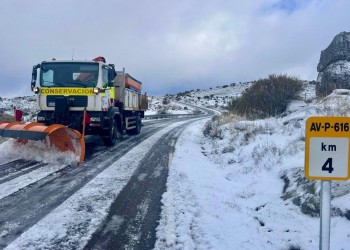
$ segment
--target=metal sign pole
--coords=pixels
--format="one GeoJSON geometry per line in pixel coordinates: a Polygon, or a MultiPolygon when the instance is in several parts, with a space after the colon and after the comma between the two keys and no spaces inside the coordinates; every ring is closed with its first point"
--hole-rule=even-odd
{"type": "Polygon", "coordinates": [[[331,209],[331,181],[327,180],[322,180],[321,183],[321,201],[320,222],[320,242],[319,249],[322,250],[329,250],[330,248],[330,231],[331,209]]]}
{"type": "Polygon", "coordinates": [[[305,177],[311,180],[321,180],[320,201],[320,218],[319,249],[324,250],[330,250],[330,233],[331,211],[331,181],[345,181],[350,179],[350,117],[309,117],[306,121],[306,125],[305,130],[306,134],[305,139],[305,177]]]}

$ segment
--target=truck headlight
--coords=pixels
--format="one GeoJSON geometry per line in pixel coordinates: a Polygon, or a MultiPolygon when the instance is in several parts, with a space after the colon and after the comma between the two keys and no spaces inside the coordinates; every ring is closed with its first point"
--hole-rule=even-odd
{"type": "Polygon", "coordinates": [[[38,94],[40,92],[40,88],[39,87],[35,87],[32,89],[35,94],[38,94]]]}

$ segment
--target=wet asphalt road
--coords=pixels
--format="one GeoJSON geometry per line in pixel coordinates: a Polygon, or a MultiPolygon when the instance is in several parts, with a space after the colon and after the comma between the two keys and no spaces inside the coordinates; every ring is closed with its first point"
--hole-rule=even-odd
{"type": "MultiPolygon", "coordinates": [[[[24,232],[34,225],[79,190],[87,183],[133,148],[160,130],[180,120],[184,120],[186,122],[167,133],[151,147],[146,155],[139,163],[138,167],[126,185],[112,204],[108,215],[85,247],[85,249],[153,249],[156,237],[156,229],[161,209],[161,198],[166,189],[166,184],[169,166],[176,142],[183,129],[189,124],[198,119],[193,118],[169,119],[145,122],[140,134],[136,136],[126,136],[124,140],[109,148],[104,147],[101,140],[95,137],[87,138],[86,153],[86,160],[84,164],[76,166],[68,165],[29,185],[24,187],[0,200],[0,250],[7,246],[24,232]]],[[[18,160],[0,165],[0,185],[4,186],[35,170],[50,167],[49,164],[32,161],[18,160]]]]}

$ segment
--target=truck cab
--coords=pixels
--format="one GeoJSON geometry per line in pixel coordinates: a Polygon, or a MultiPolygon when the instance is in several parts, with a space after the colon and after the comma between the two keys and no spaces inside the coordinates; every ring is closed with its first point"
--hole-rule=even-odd
{"type": "Polygon", "coordinates": [[[141,120],[144,116],[144,112],[148,107],[146,95],[141,95],[141,91],[136,89],[129,89],[125,84],[129,81],[140,85],[142,83],[127,75],[124,70],[116,72],[114,64],[107,64],[103,57],[98,57],[90,61],[59,61],[54,59],[50,61],[45,61],[33,67],[31,86],[32,90],[37,94],[38,106],[40,111],[37,116],[37,121],[42,123],[48,126],[54,124],[61,124],[84,133],[85,134],[100,135],[103,137],[106,145],[113,145],[118,137],[120,138],[124,131],[138,134],[141,127],[141,120]]]}
{"type": "Polygon", "coordinates": [[[68,97],[67,99],[71,111],[81,111],[85,109],[91,111],[101,111],[103,107],[107,104],[103,102],[106,90],[112,90],[114,86],[112,82],[115,76],[114,65],[108,65],[102,62],[70,61],[54,61],[43,62],[35,67],[40,68],[39,77],[38,79],[39,87],[36,87],[32,82],[32,87],[38,95],[38,105],[40,110],[51,111],[55,110],[55,103],[56,99],[64,96],[68,97]]]}

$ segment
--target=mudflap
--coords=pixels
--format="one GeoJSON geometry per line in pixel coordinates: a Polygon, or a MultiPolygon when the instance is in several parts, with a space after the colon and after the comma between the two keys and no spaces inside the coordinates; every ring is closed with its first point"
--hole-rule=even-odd
{"type": "Polygon", "coordinates": [[[77,156],[77,160],[79,163],[83,163],[85,156],[85,140],[83,135],[79,132],[75,130],[60,124],[55,124],[48,126],[46,126],[40,123],[33,123],[25,124],[21,122],[0,122],[0,135],[1,137],[18,139],[21,143],[26,144],[29,140],[40,141],[44,141],[48,147],[52,147],[62,152],[69,151],[73,152],[77,156]]]}

